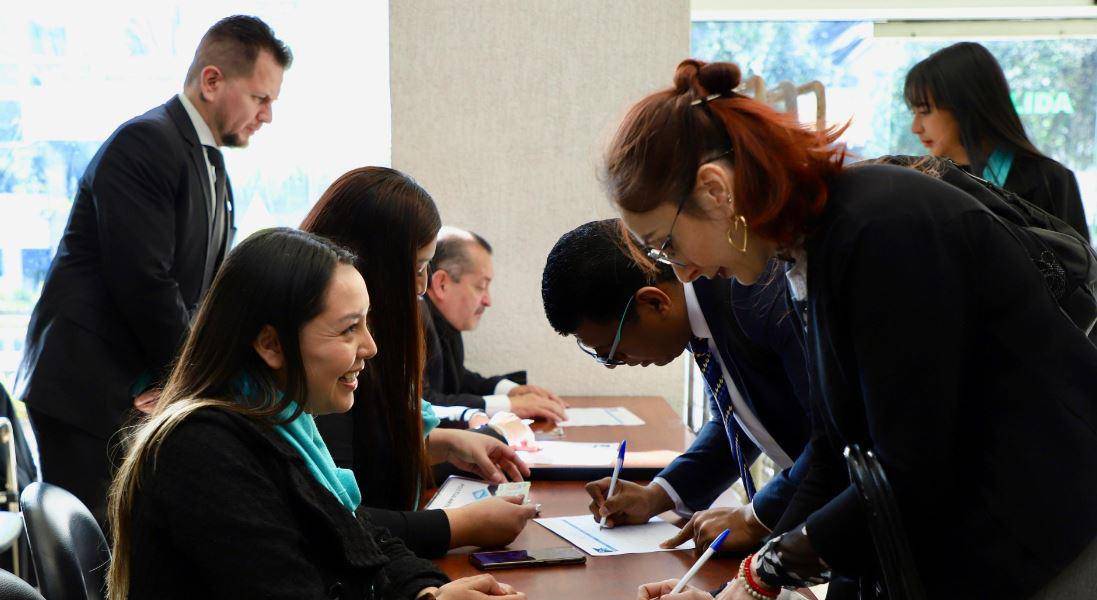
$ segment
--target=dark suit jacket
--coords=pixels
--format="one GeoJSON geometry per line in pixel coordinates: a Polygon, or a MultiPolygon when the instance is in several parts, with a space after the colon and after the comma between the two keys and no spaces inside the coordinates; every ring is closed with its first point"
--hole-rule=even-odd
{"type": "MultiPolygon", "coordinates": [[[[758,285],[746,286],[724,280],[699,279],[691,284],[724,364],[751,410],[782,449],[796,464],[780,473],[755,495],[754,508],[759,519],[769,527],[775,525],[792,497],[807,460],[800,458],[810,435],[808,385],[803,350],[786,299],[787,282],[782,272],[771,270],[758,285]]],[[[694,510],[706,509],[724,490],[739,478],[739,471],[732,455],[727,433],[719,416],[723,411],[708,394],[713,418],[704,425],[690,448],[659,474],[672,485],[687,506],[694,510]]],[[[753,462],[762,450],[744,439],[743,447],[748,463],[753,462]]]]}
{"type": "Polygon", "coordinates": [[[203,281],[207,252],[216,252],[222,259],[234,231],[230,201],[226,222],[229,231],[221,248],[209,248],[210,188],[208,173],[194,127],[177,97],[122,125],[102,145],[82,176],[65,231],[29,323],[23,367],[23,401],[39,411],[107,439],[117,430],[132,406],[131,388],[142,373],[161,378],[174,357],[205,290],[203,281]]]}
{"type": "Polygon", "coordinates": [[[840,451],[851,442],[874,449],[892,486],[928,597],[1028,597],[1073,559],[1097,532],[1097,350],[1056,305],[1028,254],[978,201],[944,182],[901,167],[874,165],[849,168],[831,184],[828,207],[805,246],[808,265],[807,337],[815,417],[809,469],[777,531],[787,530],[806,521],[811,544],[838,574],[872,574],[877,568],[865,512],[851,483],[840,451]]]}
{"type": "Polygon", "coordinates": [[[305,598],[361,598],[412,599],[422,588],[440,585],[448,580],[431,562],[415,557],[400,540],[371,520],[361,506],[353,514],[314,478],[299,452],[268,425],[212,408],[194,412],[165,439],[154,464],[151,460],[144,466],[143,481],[132,510],[131,599],[250,598],[290,599],[305,598]]]}
{"type": "Polygon", "coordinates": [[[503,378],[525,384],[525,371],[490,377],[485,377],[466,368],[464,364],[464,350],[461,332],[452,327],[426,295],[422,301],[426,308],[423,312],[424,318],[427,353],[424,396],[427,401],[436,406],[465,406],[482,409],[486,406],[483,396],[493,394],[496,386],[503,378]]]}
{"type": "Polygon", "coordinates": [[[1087,241],[1091,239],[1076,177],[1072,171],[1056,161],[1046,158],[1038,158],[1017,154],[1014,159],[1005,183],[1003,187],[1015,193],[1069,224],[1082,234],[1087,241]]]}

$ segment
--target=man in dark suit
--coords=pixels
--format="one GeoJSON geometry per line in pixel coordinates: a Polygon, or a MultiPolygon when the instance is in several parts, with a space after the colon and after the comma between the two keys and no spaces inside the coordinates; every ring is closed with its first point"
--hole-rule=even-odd
{"type": "MultiPolygon", "coordinates": [[[[493,277],[491,246],[480,235],[450,227],[443,227],[438,236],[437,248],[431,263],[432,272],[424,301],[431,318],[426,320],[427,347],[426,398],[432,405],[446,407],[461,406],[480,411],[489,416],[501,411],[509,411],[523,418],[564,420],[566,404],[550,391],[533,385],[525,385],[525,371],[487,378],[465,367],[462,332],[474,329],[491,301],[489,288],[493,277]]],[[[483,423],[466,415],[465,421],[474,427],[483,423]]]]}
{"type": "Polygon", "coordinates": [[[724,280],[702,279],[684,286],[667,266],[651,264],[647,273],[623,252],[618,219],[588,223],[564,235],[550,252],[543,275],[542,292],[547,317],[558,334],[573,335],[583,349],[607,366],[665,365],[689,350],[704,370],[712,369],[714,384],[706,386],[712,416],[689,449],[646,486],[620,480],[612,498],[605,500],[609,478],[587,484],[596,517],[604,505],[612,524],[641,523],[669,509],[692,520],[667,544],[670,548],[694,537],[700,551],[726,527],[733,532],[723,545],[726,550],[755,549],[778,521],[795,490],[806,461],[802,453],[810,436],[806,372],[801,343],[793,320],[788,317],[784,276],[774,272],[766,284],[744,286],[724,280]],[[749,491],[754,487],[746,470],[764,452],[782,470],[741,509],[708,508],[719,495],[741,478],[749,491]]]}
{"type": "Polygon", "coordinates": [[[137,410],[150,411],[202,298],[231,243],[235,229],[231,189],[219,146],[243,147],[261,126],[272,121],[271,104],[278,98],[284,71],[293,60],[290,52],[265,23],[254,17],[232,16],[215,23],[203,36],[187,74],[183,92],[164,104],[123,124],[103,143],[83,174],[63,237],[30,320],[21,376],[22,392],[38,442],[43,479],[76,494],[103,524],[106,493],[121,427],[137,410]]]}

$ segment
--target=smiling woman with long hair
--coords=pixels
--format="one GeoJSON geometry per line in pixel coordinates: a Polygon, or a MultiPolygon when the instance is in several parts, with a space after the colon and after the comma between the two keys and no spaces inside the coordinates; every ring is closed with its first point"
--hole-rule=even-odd
{"type": "Polygon", "coordinates": [[[385,598],[415,599],[432,593],[438,598],[469,599],[479,592],[519,599],[525,597],[491,579],[473,578],[446,584],[446,577],[430,563],[414,556],[402,542],[371,522],[360,508],[361,493],[352,474],[336,467],[313,422],[313,416],[350,410],[361,370],[378,351],[366,324],[371,298],[349,252],[321,238],[297,230],[273,229],[254,234],[229,254],[212,285],[153,414],[132,433],[126,457],[112,485],[109,514],[114,527],[113,557],[107,577],[110,600],[193,598],[362,598],[370,590],[385,598]]]}
{"type": "MultiPolygon", "coordinates": [[[[849,478],[841,451],[851,443],[873,451],[886,471],[928,597],[1081,597],[1091,592],[1097,551],[1097,349],[1059,307],[1027,251],[979,201],[953,186],[908,168],[883,165],[845,166],[837,131],[811,131],[762,103],[734,92],[741,76],[736,64],[685,60],[677,67],[673,87],[650,94],[630,108],[608,149],[604,171],[608,190],[630,232],[650,257],[671,265],[680,279],[733,278],[747,285],[759,280],[774,257],[786,260],[791,318],[799,322],[808,363],[814,426],[808,472],[768,543],[746,563],[750,571],[727,588],[721,598],[744,598],[839,577],[856,582],[867,597],[882,578],[868,529],[870,517],[849,478]]],[[[658,597],[667,590],[659,583],[645,588],[641,596],[658,597]]]]}

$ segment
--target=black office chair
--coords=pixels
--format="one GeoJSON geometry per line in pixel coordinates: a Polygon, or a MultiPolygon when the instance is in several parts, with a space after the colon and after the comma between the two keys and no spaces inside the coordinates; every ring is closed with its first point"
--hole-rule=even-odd
{"type": "Polygon", "coordinates": [[[44,598],[29,584],[13,574],[6,571],[0,570],[0,600],[44,600],[44,598]]]}
{"type": "Polygon", "coordinates": [[[894,600],[925,600],[927,597],[917,571],[899,510],[891,487],[879,461],[871,450],[863,450],[855,443],[845,449],[844,453],[852,480],[867,511],[870,531],[879,560],[883,578],[883,589],[869,589],[869,594],[894,600]]]}
{"type": "Polygon", "coordinates": [[[37,481],[26,488],[19,499],[28,537],[32,560],[43,595],[52,600],[104,600],[105,580],[110,561],[109,547],[103,533],[88,508],[77,498],[62,488],[37,481]]]}

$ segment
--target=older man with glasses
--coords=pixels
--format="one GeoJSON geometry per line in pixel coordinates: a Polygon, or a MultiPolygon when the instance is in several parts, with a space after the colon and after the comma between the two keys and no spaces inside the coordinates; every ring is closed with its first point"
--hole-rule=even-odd
{"type": "Polygon", "coordinates": [[[638,248],[628,257],[618,219],[588,223],[562,236],[549,254],[543,275],[542,292],[547,317],[555,330],[563,335],[574,335],[580,348],[606,367],[664,365],[689,350],[705,377],[713,416],[687,451],[646,486],[620,480],[613,498],[605,500],[608,478],[588,484],[594,516],[609,515],[609,525],[645,522],[652,516],[671,509],[690,520],[679,535],[664,543],[671,548],[693,537],[700,552],[725,527],[733,531],[723,547],[737,551],[756,548],[782,514],[797,485],[804,461],[801,456],[810,432],[805,364],[795,319],[788,316],[784,277],[776,273],[767,284],[743,286],[723,280],[702,279],[687,285],[678,281],[665,261],[667,245],[646,254],[660,260],[637,265],[645,259],[638,248]],[[778,465],[782,472],[756,493],[748,468],[763,451],[778,465]],[[737,480],[742,480],[751,502],[746,507],[708,509],[714,500],[737,480]]]}

